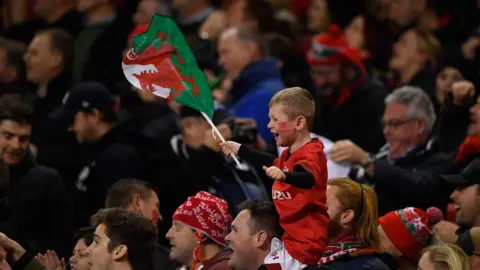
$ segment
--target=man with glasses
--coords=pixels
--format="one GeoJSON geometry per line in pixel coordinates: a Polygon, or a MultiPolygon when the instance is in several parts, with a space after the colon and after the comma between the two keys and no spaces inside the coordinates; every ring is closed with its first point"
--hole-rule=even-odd
{"type": "MultiPolygon", "coordinates": [[[[404,86],[395,90],[385,100],[386,107],[383,117],[383,133],[387,144],[375,155],[369,153],[349,140],[344,140],[336,142],[329,153],[331,159],[336,162],[345,162],[355,165],[350,172],[350,178],[373,184],[379,200],[379,215],[406,207],[415,207],[423,209],[433,206],[445,209],[449,195],[452,191],[451,187],[440,179],[440,175],[449,172],[453,164],[452,160],[445,154],[438,151],[438,145],[432,136],[432,132],[436,119],[436,115],[431,100],[419,87],[404,86]]],[[[369,130],[362,130],[358,132],[369,132],[369,130]]]]}

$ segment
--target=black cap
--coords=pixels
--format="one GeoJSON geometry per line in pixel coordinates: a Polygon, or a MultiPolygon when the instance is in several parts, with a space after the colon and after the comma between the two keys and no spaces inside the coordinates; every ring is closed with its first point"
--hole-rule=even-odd
{"type": "Polygon", "coordinates": [[[115,98],[110,92],[107,87],[100,83],[96,82],[83,82],[85,83],[80,83],[74,86],[65,96],[62,107],[52,113],[53,120],[66,124],[71,124],[76,113],[81,112],[89,112],[93,109],[97,109],[101,111],[112,110],[114,109],[116,103],[115,98]]]}
{"type": "Polygon", "coordinates": [[[441,176],[444,180],[448,182],[457,186],[469,186],[477,184],[480,184],[480,158],[476,159],[475,159],[469,163],[467,167],[460,173],[462,174],[452,175],[445,175],[441,176]]]}

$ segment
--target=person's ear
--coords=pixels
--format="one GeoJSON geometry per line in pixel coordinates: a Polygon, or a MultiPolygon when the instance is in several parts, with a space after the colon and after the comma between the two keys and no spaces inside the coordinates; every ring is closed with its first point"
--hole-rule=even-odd
{"type": "Polygon", "coordinates": [[[349,209],[342,213],[341,216],[340,221],[342,225],[348,224],[353,221],[354,217],[355,219],[355,214],[353,210],[349,209]]]}
{"type": "Polygon", "coordinates": [[[260,230],[262,231],[257,232],[254,237],[253,240],[254,241],[253,245],[258,248],[259,247],[263,246],[268,239],[268,234],[264,230],[260,230]]]}
{"type": "Polygon", "coordinates": [[[420,135],[424,133],[426,129],[426,125],[425,121],[417,121],[417,131],[418,135],[420,135]]]}
{"type": "Polygon", "coordinates": [[[113,259],[117,261],[118,261],[127,256],[128,252],[128,247],[125,245],[119,245],[119,246],[115,248],[112,252],[113,259]]]}
{"type": "Polygon", "coordinates": [[[133,194],[130,205],[130,207],[129,207],[131,211],[136,212],[140,211],[141,207],[141,199],[139,195],[140,194],[133,194]]]}
{"type": "Polygon", "coordinates": [[[307,124],[306,118],[304,116],[300,116],[296,118],[296,130],[300,130],[304,129],[307,124]]]}

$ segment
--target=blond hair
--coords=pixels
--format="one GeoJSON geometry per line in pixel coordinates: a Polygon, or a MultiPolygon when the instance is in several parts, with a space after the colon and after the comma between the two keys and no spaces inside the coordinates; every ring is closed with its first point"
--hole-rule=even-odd
{"type": "Polygon", "coordinates": [[[343,210],[353,210],[355,214],[355,221],[354,225],[357,230],[358,236],[365,246],[368,248],[378,249],[380,245],[379,235],[377,227],[378,227],[378,208],[377,197],[373,189],[369,186],[364,184],[360,184],[348,178],[334,178],[329,180],[328,185],[340,188],[336,196],[343,210]]]}
{"type": "Polygon", "coordinates": [[[313,124],[315,112],[315,103],[313,98],[311,94],[306,90],[300,87],[293,87],[291,88],[287,88],[276,93],[272,98],[269,103],[270,107],[277,104],[285,105],[285,113],[288,115],[289,119],[293,119],[299,116],[302,116],[306,118],[308,128],[311,129],[313,124]]]}
{"type": "Polygon", "coordinates": [[[465,253],[461,248],[455,245],[448,243],[443,244],[431,245],[422,250],[421,254],[422,256],[427,253],[429,261],[434,265],[434,270],[471,270],[471,267],[468,256],[465,253]]]}
{"type": "Polygon", "coordinates": [[[426,54],[428,61],[434,70],[437,66],[437,60],[440,55],[441,51],[441,44],[437,38],[431,32],[417,29],[413,29],[417,35],[418,39],[418,45],[417,50],[422,53],[426,54]]]}

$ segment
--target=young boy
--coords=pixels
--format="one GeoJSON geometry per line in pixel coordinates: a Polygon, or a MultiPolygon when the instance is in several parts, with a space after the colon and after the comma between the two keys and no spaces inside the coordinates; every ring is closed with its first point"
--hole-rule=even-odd
{"type": "Polygon", "coordinates": [[[283,243],[272,243],[271,254],[265,258],[265,264],[280,264],[283,269],[293,270],[302,269],[308,265],[316,265],[319,261],[327,243],[327,224],[329,219],[326,204],[327,166],[322,141],[310,138],[310,129],[313,123],[315,111],[315,105],[312,97],[307,90],[297,87],[282,90],[273,96],[269,105],[269,114],[270,120],[268,127],[274,136],[278,146],[288,147],[279,158],[253,150],[232,141],[222,143],[223,152],[228,155],[232,153],[241,157],[253,164],[263,165],[267,175],[275,181],[272,188],[272,196],[277,210],[280,216],[280,223],[286,233],[282,236],[283,243]]]}

